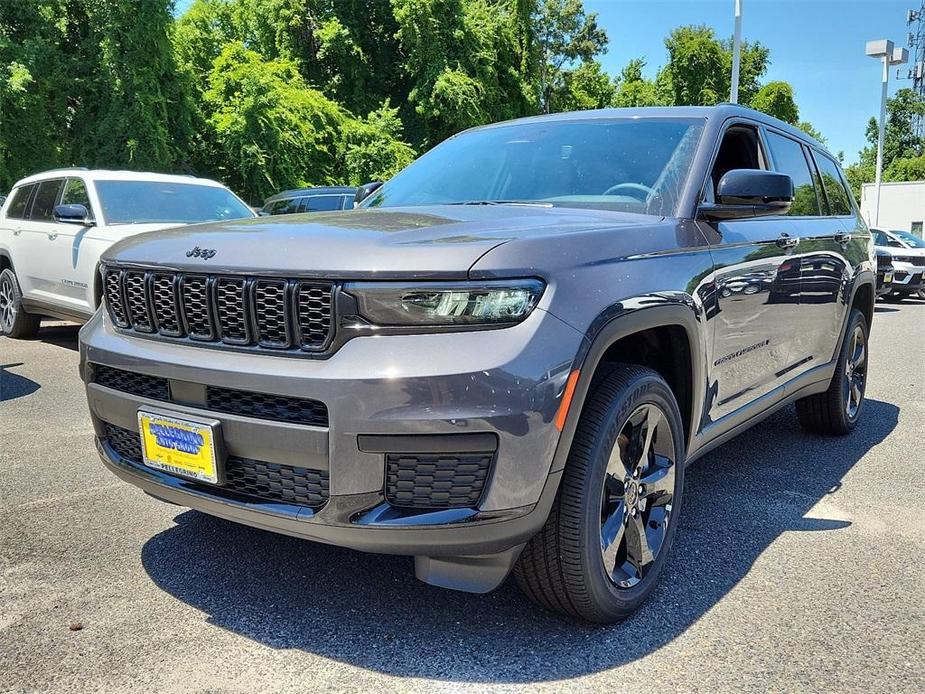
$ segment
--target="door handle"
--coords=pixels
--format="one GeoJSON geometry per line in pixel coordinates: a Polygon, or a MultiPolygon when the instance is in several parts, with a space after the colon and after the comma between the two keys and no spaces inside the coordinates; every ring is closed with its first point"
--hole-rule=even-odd
{"type": "Polygon", "coordinates": [[[22,231],[22,229],[15,229],[13,232],[14,237],[15,236],[17,236],[21,235],[22,231]]]}
{"type": "Polygon", "coordinates": [[[834,234],[834,240],[841,244],[847,244],[851,238],[851,234],[845,231],[839,231],[834,234]]]}
{"type": "Polygon", "coordinates": [[[781,248],[793,248],[798,245],[800,241],[800,237],[793,237],[786,233],[781,233],[780,237],[776,241],[777,245],[781,248]]]}
{"type": "Polygon", "coordinates": [[[53,241],[57,238],[58,234],[56,233],[50,233],[47,235],[49,240],[53,241]]]}

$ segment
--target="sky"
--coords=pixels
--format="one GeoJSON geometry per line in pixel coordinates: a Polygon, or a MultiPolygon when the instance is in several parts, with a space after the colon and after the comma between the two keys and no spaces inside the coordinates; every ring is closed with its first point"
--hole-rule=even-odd
{"type": "MultiPolygon", "coordinates": [[[[920,8],[923,0],[742,0],[743,12],[742,34],[744,39],[761,43],[770,50],[770,66],[763,80],[785,80],[793,86],[801,120],[809,120],[823,135],[831,152],[844,151],[846,163],[856,162],[858,151],[866,145],[865,130],[869,118],[879,114],[882,68],[879,62],[864,55],[865,41],[888,37],[898,46],[907,47],[906,10],[920,8]]],[[[663,39],[674,27],[687,24],[705,24],[714,28],[719,37],[731,36],[734,28],[734,0],[584,0],[586,10],[598,13],[600,26],[607,31],[610,42],[609,52],[600,59],[609,72],[615,74],[633,57],[645,57],[648,62],[646,73],[651,77],[668,60],[663,39]]],[[[895,67],[890,74],[890,93],[903,86],[911,86],[911,80],[897,80],[895,67]]]]}
{"type": "MultiPolygon", "coordinates": [[[[922,6],[922,0],[743,0],[743,39],[763,43],[770,51],[770,67],[763,80],[785,80],[793,86],[801,120],[808,120],[823,134],[832,153],[844,152],[847,164],[856,161],[858,151],[866,145],[865,130],[869,118],[879,113],[881,67],[878,61],[864,56],[864,47],[867,40],[890,38],[898,46],[907,47],[906,11],[922,6]]],[[[610,41],[608,53],[600,58],[609,73],[617,74],[630,59],[643,56],[648,61],[646,72],[651,78],[668,59],[663,40],[673,28],[686,24],[704,24],[713,27],[719,37],[732,36],[734,0],[583,0],[587,11],[599,13],[599,24],[607,31],[610,41]]],[[[912,86],[909,80],[897,81],[895,68],[890,75],[890,93],[903,86],[912,86]]],[[[181,14],[192,0],[176,0],[176,13],[181,14]]]]}

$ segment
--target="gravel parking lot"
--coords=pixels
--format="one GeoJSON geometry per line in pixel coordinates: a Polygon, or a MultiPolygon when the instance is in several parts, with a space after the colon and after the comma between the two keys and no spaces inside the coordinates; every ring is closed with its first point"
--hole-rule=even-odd
{"type": "Polygon", "coordinates": [[[925,302],[878,306],[872,337],[870,375],[864,419],[851,437],[836,439],[802,435],[790,408],[704,458],[689,471],[680,532],[665,578],[652,600],[627,623],[600,629],[562,620],[533,607],[510,582],[494,593],[480,597],[444,591],[415,582],[409,558],[374,556],[277,536],[155,501],[106,472],[96,457],[77,366],[76,327],[50,323],[35,342],[0,341],[0,690],[213,691],[333,690],[408,691],[540,689],[622,691],[677,690],[925,691],[925,469],[922,458],[925,429],[925,302]]]}

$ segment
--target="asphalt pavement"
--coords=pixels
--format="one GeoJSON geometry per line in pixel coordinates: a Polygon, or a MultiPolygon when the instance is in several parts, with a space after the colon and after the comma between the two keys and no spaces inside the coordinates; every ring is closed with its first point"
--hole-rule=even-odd
{"type": "Polygon", "coordinates": [[[96,456],[77,366],[76,327],[48,323],[37,341],[0,340],[0,691],[505,691],[525,688],[558,692],[735,691],[923,692],[925,684],[925,301],[878,306],[871,341],[870,377],[863,420],[851,437],[831,438],[802,434],[790,407],[703,458],[688,471],[680,531],[662,582],[652,599],[629,621],[606,629],[570,622],[536,608],[510,582],[484,597],[445,591],[416,582],[409,558],[370,555],[278,536],[158,502],[106,472],[96,456]]]}

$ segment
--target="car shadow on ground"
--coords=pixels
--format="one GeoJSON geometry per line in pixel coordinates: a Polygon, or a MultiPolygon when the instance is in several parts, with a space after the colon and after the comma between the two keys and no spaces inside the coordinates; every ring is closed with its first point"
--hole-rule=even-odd
{"type": "Polygon", "coordinates": [[[78,349],[78,334],[81,326],[76,324],[56,322],[50,325],[44,324],[40,328],[35,339],[38,341],[54,345],[75,351],[78,349]]]}
{"type": "Polygon", "coordinates": [[[470,595],[434,588],[415,581],[410,558],[371,555],[284,537],[189,511],[178,514],[176,525],[147,541],[142,552],[143,565],[154,582],[166,592],[206,613],[212,623],[271,647],[298,649],[391,675],[471,682],[538,682],[595,673],[644,657],[683,633],[742,579],[762,552],[784,532],[840,532],[850,522],[812,518],[811,508],[838,488],[847,471],[897,426],[898,406],[868,399],[861,423],[850,437],[833,438],[801,434],[793,409],[789,407],[702,459],[689,469],[678,537],[660,586],[649,601],[630,619],[612,627],[594,627],[566,620],[537,608],[521,595],[511,580],[491,595],[470,595]],[[606,648],[588,649],[588,638],[606,642],[606,648]]]}
{"type": "Polygon", "coordinates": [[[30,395],[40,389],[40,384],[26,377],[17,374],[10,370],[24,365],[21,361],[18,363],[0,364],[0,402],[9,401],[30,395]]]}

